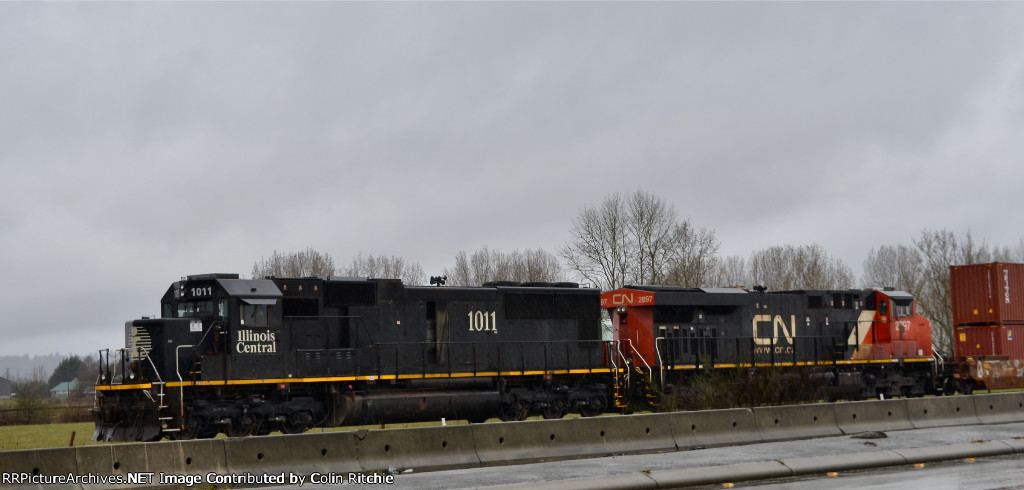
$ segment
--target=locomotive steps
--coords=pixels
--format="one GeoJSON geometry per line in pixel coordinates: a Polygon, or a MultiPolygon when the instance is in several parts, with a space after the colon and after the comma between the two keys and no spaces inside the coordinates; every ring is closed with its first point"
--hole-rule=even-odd
{"type": "MultiPolygon", "coordinates": [[[[121,444],[37,450],[0,452],[0,467],[4,472],[43,475],[128,475],[148,472],[181,475],[208,475],[277,474],[297,475],[389,472],[411,470],[415,472],[585,458],[611,455],[649,453],[852,434],[868,431],[886,431],[979,424],[994,424],[1024,421],[1024,392],[983,395],[923,398],[652,414],[384,430],[365,430],[284,436],[121,444]]],[[[1011,453],[1024,450],[1024,445],[995,441],[947,448],[946,452],[929,448],[848,455],[841,470],[947,458],[1011,453]]],[[[767,461],[745,465],[751,477],[789,476],[826,460],[809,458],[799,461],[767,461]]],[[[687,478],[703,475],[691,484],[741,480],[743,467],[690,469],[687,478]]],[[[680,482],[681,473],[659,472],[680,482]]],[[[76,488],[101,488],[105,485],[72,485],[76,488]]],[[[649,489],[655,475],[644,475],[649,489]]]]}

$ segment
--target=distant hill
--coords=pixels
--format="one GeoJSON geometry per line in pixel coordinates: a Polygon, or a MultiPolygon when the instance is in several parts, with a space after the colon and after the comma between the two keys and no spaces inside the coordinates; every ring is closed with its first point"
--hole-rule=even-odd
{"type": "Polygon", "coordinates": [[[0,376],[14,381],[31,379],[33,375],[33,371],[38,367],[43,367],[42,380],[46,381],[63,359],[76,354],[65,354],[55,353],[46,355],[10,355],[0,356],[0,376]]]}

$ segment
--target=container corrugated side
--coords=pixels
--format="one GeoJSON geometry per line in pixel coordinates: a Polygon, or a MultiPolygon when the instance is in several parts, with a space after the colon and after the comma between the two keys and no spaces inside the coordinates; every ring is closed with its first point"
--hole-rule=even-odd
{"type": "Polygon", "coordinates": [[[992,263],[950,266],[950,287],[954,325],[960,325],[1024,324],[1024,263],[992,263]]]}
{"type": "Polygon", "coordinates": [[[1012,360],[1024,360],[1024,325],[987,325],[985,326],[957,326],[954,331],[954,348],[956,357],[974,357],[989,356],[1006,357],[1012,360]]]}

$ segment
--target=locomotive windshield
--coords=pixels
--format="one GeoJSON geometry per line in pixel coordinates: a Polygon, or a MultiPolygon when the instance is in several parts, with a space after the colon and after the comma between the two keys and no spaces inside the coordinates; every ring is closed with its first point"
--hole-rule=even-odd
{"type": "Polygon", "coordinates": [[[913,301],[909,299],[893,299],[894,303],[895,313],[897,317],[913,316],[913,301]]]}
{"type": "Polygon", "coordinates": [[[211,317],[222,320],[226,318],[227,314],[226,300],[187,301],[177,302],[177,318],[207,318],[211,317]]]}

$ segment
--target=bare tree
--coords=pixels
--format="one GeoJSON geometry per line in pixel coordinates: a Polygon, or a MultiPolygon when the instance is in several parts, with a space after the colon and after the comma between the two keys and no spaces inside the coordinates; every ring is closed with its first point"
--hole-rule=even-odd
{"type": "Polygon", "coordinates": [[[704,228],[696,228],[687,220],[674,226],[666,263],[665,284],[687,287],[697,287],[714,285],[716,269],[720,260],[718,256],[719,243],[711,230],[704,228]]]}
{"type": "Polygon", "coordinates": [[[555,256],[541,249],[529,250],[524,252],[516,251],[507,253],[490,250],[486,246],[468,256],[465,251],[460,251],[456,256],[455,266],[443,272],[448,278],[448,284],[455,286],[474,286],[493,281],[534,282],[556,282],[564,280],[561,264],[555,256]]]}
{"type": "Polygon", "coordinates": [[[364,256],[360,251],[347,268],[343,270],[343,275],[386,279],[401,279],[404,283],[412,285],[417,284],[424,284],[426,276],[419,263],[411,263],[400,257],[381,255],[376,257],[371,254],[364,256]]]}
{"type": "Polygon", "coordinates": [[[864,262],[864,273],[861,280],[862,287],[874,287],[878,288],[891,287],[909,292],[916,295],[922,289],[923,279],[923,260],[919,250],[903,245],[892,246],[884,245],[870,251],[864,262]]]}
{"type": "Polygon", "coordinates": [[[795,247],[791,245],[770,247],[753,253],[749,262],[750,279],[755,283],[774,290],[805,289],[842,289],[852,287],[855,281],[853,271],[839,259],[832,257],[818,244],[795,247]]]}
{"type": "Polygon", "coordinates": [[[744,258],[739,256],[730,256],[718,261],[715,268],[713,277],[709,284],[722,287],[750,287],[749,276],[744,258]]]}
{"type": "MultiPolygon", "coordinates": [[[[626,198],[627,204],[627,228],[633,241],[631,249],[632,255],[632,280],[640,284],[663,284],[670,260],[678,262],[686,259],[676,256],[678,251],[677,247],[679,239],[687,239],[685,231],[680,228],[675,210],[663,201],[652,194],[638,190],[626,198]]],[[[688,228],[690,223],[683,223],[688,228]]]]}
{"type": "Polygon", "coordinates": [[[989,262],[994,258],[988,246],[983,243],[977,243],[969,231],[960,237],[948,230],[934,231],[922,230],[921,236],[914,240],[914,244],[920,254],[922,262],[922,282],[917,295],[918,308],[932,323],[933,343],[941,352],[952,353],[953,329],[949,266],[989,262]]]}
{"type": "Polygon", "coordinates": [[[586,206],[572,222],[570,229],[571,240],[559,251],[574,271],[604,290],[618,288],[630,282],[640,284],[675,284],[689,286],[700,285],[710,280],[717,260],[718,243],[712,230],[695,228],[688,220],[680,220],[674,208],[652,194],[639,190],[624,198],[618,194],[608,195],[598,208],[586,206]]]}
{"type": "Polygon", "coordinates": [[[631,241],[628,231],[628,217],[626,204],[618,193],[604,198],[599,208],[587,206],[572,220],[570,229],[571,241],[560,250],[561,254],[566,260],[571,268],[603,290],[615,289],[624,285],[630,272],[632,253],[631,241]]]}
{"type": "Polygon", "coordinates": [[[315,277],[335,275],[335,268],[333,260],[329,254],[319,252],[310,247],[301,251],[287,254],[280,253],[275,250],[269,259],[262,258],[254,263],[252,271],[252,278],[270,277],[315,277]]]}

